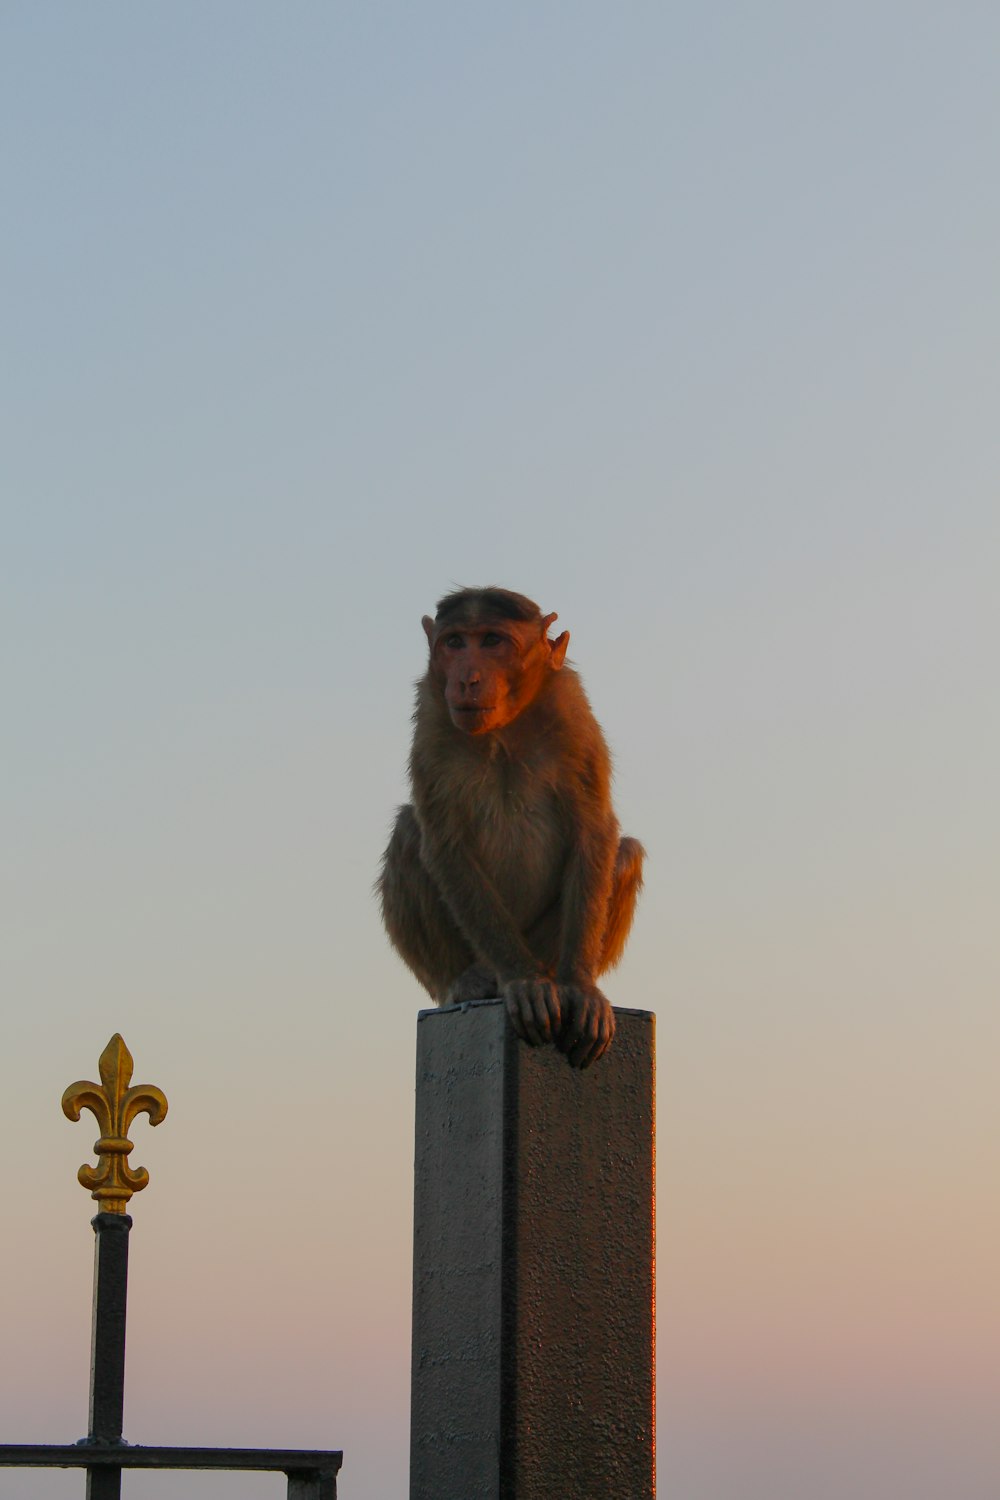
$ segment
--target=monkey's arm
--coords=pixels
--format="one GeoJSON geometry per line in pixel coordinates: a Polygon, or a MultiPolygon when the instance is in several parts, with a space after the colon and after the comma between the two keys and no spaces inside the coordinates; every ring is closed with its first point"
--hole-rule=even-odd
{"type": "Polygon", "coordinates": [[[568,983],[592,981],[599,968],[618,841],[617,830],[612,827],[604,835],[588,834],[581,837],[571,850],[564,871],[562,890],[562,923],[557,980],[568,983]]]}
{"type": "Polygon", "coordinates": [[[521,935],[495,884],[488,873],[469,851],[437,839],[425,831],[421,851],[422,859],[460,929],[474,951],[494,968],[502,984],[510,979],[534,974],[537,970],[537,962],[521,935]]]}
{"type": "Polygon", "coordinates": [[[567,861],[563,883],[560,953],[556,973],[563,1027],[558,1040],[573,1066],[587,1067],[605,1053],[613,1038],[615,1027],[612,1006],[594,981],[599,967],[608,914],[618,840],[617,826],[612,820],[605,829],[582,832],[567,861]]]}
{"type": "Polygon", "coordinates": [[[466,850],[449,845],[425,833],[422,849],[423,860],[459,928],[474,951],[495,971],[514,1029],[521,1038],[536,1046],[556,1039],[562,1019],[558,985],[539,970],[538,961],[522,937],[494,882],[476,859],[466,850]]]}

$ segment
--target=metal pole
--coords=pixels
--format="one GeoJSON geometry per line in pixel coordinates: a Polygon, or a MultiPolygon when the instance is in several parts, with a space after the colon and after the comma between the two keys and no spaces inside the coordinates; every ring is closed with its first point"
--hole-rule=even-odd
{"type": "MultiPolygon", "coordinates": [[[[123,1415],[129,1232],[133,1222],[128,1214],[100,1212],[91,1220],[95,1233],[95,1255],[88,1442],[103,1445],[120,1443],[122,1439],[123,1415]]],[[[88,1470],[86,1500],[119,1500],[121,1489],[121,1469],[103,1467],[88,1470]]]]}
{"type": "MultiPolygon", "coordinates": [[[[62,1110],[69,1120],[79,1121],[83,1107],[93,1113],[102,1132],[94,1147],[98,1157],[98,1168],[83,1164],[77,1178],[97,1202],[100,1210],[91,1222],[96,1234],[91,1363],[89,1433],[83,1444],[108,1448],[122,1443],[128,1251],[128,1237],[132,1222],[125,1208],[132,1195],[146,1187],[149,1179],[145,1168],[131,1168],[128,1159],[133,1147],[126,1133],[137,1114],[146,1113],[154,1127],[166,1116],[168,1105],[163,1093],[156,1085],[131,1085],[133,1059],[119,1032],[114,1034],[99,1058],[100,1084],[84,1079],[70,1085],[62,1094],[62,1110]]],[[[117,1466],[106,1464],[88,1470],[86,1500],[120,1500],[121,1472],[117,1466]]]]}
{"type": "Polygon", "coordinates": [[[336,1471],[321,1471],[317,1470],[299,1474],[287,1473],[287,1483],[286,1500],[336,1500],[336,1471]]]}

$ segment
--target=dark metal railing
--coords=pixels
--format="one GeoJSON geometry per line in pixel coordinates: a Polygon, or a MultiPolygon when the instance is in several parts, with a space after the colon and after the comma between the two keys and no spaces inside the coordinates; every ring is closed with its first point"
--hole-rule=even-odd
{"type": "Polygon", "coordinates": [[[133,1060],[119,1033],[113,1036],[99,1061],[101,1084],[85,1081],[73,1084],[63,1093],[62,1108],[69,1119],[79,1120],[82,1107],[94,1112],[102,1132],[95,1146],[99,1167],[82,1166],[77,1176],[100,1206],[92,1222],[96,1237],[88,1436],[71,1445],[0,1445],[0,1467],[37,1467],[84,1468],[87,1472],[86,1500],[120,1500],[122,1469],[264,1471],[286,1474],[288,1500],[336,1500],[336,1479],[342,1463],[341,1451],[167,1447],[131,1445],[122,1438],[123,1423],[128,1251],[132,1220],[125,1209],[130,1197],[149,1183],[145,1168],[130,1168],[128,1128],[138,1113],[147,1113],[152,1125],[160,1124],[167,1112],[167,1101],[161,1090],[148,1084],[130,1087],[133,1060]]]}

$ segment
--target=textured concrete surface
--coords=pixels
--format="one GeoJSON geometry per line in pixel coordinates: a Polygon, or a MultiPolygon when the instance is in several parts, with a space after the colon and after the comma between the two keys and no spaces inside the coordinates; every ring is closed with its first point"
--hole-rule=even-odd
{"type": "Polygon", "coordinates": [[[422,1012],[418,1022],[411,1457],[411,1500],[644,1500],[654,1495],[653,1358],[653,1015],[616,1009],[617,1035],[607,1056],[585,1073],[575,1072],[552,1047],[532,1049],[514,1037],[500,1001],[422,1012]]]}

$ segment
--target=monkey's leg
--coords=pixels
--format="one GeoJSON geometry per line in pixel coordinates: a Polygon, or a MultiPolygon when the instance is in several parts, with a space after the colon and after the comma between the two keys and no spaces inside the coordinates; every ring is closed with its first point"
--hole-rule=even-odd
{"type": "MultiPolygon", "coordinates": [[[[378,888],[381,899],[383,920],[390,939],[409,968],[438,1004],[449,1003],[449,992],[460,978],[475,965],[476,956],[458,929],[420,857],[420,832],[412,806],[406,805],[400,809],[392,836],[384,857],[378,888]]],[[[462,998],[483,998],[479,995],[462,998]]]]}
{"type": "MultiPolygon", "coordinates": [[[[642,870],[645,853],[640,841],[626,836],[619,843],[608,906],[608,920],[602,940],[601,956],[597,973],[602,973],[620,962],[634,916],[638,895],[642,887],[642,870]]],[[[550,975],[554,974],[559,960],[562,920],[562,901],[558,897],[525,932],[525,940],[538,959],[540,970],[550,975]]]]}
{"type": "Polygon", "coordinates": [[[642,869],[645,852],[640,842],[632,837],[621,838],[618,850],[608,911],[608,920],[603,939],[599,973],[615,966],[620,962],[633,920],[638,895],[642,886],[642,869]]]}
{"type": "Polygon", "coordinates": [[[524,932],[525,940],[538,962],[540,972],[550,977],[554,976],[559,959],[562,925],[562,900],[560,894],[524,932]]]}
{"type": "Polygon", "coordinates": [[[473,964],[457,977],[449,986],[443,1004],[457,1004],[473,1000],[500,998],[501,988],[495,970],[487,964],[478,962],[473,964]]]}

